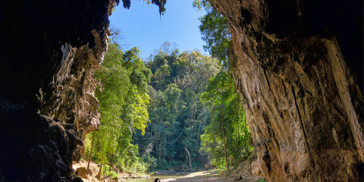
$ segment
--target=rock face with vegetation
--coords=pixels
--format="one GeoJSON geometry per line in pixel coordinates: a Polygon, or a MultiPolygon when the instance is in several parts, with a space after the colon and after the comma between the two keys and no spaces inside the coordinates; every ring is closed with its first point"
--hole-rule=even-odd
{"type": "Polygon", "coordinates": [[[351,0],[343,2],[323,0],[318,2],[310,0],[296,1],[254,0],[231,0],[225,1],[209,0],[213,6],[228,19],[232,36],[232,47],[229,52],[229,59],[232,65],[235,82],[243,100],[248,121],[257,152],[258,158],[253,165],[253,174],[264,176],[269,181],[360,181],[363,171],[364,154],[363,85],[363,64],[362,59],[363,41],[363,32],[362,1],[351,0]]]}
{"type": "Polygon", "coordinates": [[[71,170],[72,160],[78,160],[82,152],[83,140],[87,133],[96,129],[100,124],[100,115],[97,110],[99,101],[94,97],[95,81],[92,75],[102,62],[107,46],[109,20],[108,19],[112,9],[119,1],[111,0],[90,1],[86,0],[68,1],[42,1],[32,2],[21,0],[19,1],[4,1],[0,3],[0,20],[1,24],[0,35],[1,39],[0,50],[0,141],[0,180],[21,181],[61,181],[71,177],[71,170]]]}

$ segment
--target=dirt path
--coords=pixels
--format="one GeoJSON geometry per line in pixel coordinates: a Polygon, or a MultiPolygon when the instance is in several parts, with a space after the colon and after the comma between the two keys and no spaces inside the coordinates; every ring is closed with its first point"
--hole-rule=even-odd
{"type": "MultiPolygon", "coordinates": [[[[244,182],[256,182],[264,178],[257,176],[256,176],[249,174],[249,175],[240,173],[239,170],[231,171],[230,170],[230,175],[227,177],[223,175],[219,175],[220,170],[211,170],[207,171],[202,171],[191,173],[187,175],[179,177],[166,179],[162,179],[159,181],[164,182],[233,182],[237,181],[244,182]],[[242,180],[235,180],[240,177],[240,175],[242,176],[242,180]]],[[[88,179],[82,179],[86,182],[100,182],[94,176],[96,175],[99,169],[99,168],[96,163],[91,162],[90,167],[92,174],[88,179]]],[[[75,163],[74,162],[73,167],[75,170],[79,167],[85,167],[87,166],[87,162],[81,162],[79,163],[75,163]]],[[[152,182],[155,177],[152,177],[147,179],[142,179],[145,181],[152,182]]],[[[123,176],[128,174],[119,174],[119,176],[123,176]]],[[[173,176],[175,175],[171,175],[169,176],[173,176]]],[[[126,180],[122,180],[120,181],[124,181],[126,180]]]]}
{"type": "Polygon", "coordinates": [[[237,176],[233,177],[234,176],[226,177],[219,175],[219,170],[211,170],[209,171],[202,171],[189,174],[188,175],[176,178],[166,179],[161,180],[161,182],[230,182],[237,181],[252,182],[256,182],[264,178],[257,176],[245,176],[243,175],[241,180],[236,180],[237,176]]]}
{"type": "Polygon", "coordinates": [[[217,170],[212,170],[210,171],[203,171],[192,173],[182,177],[175,178],[169,179],[164,179],[160,181],[163,182],[192,182],[190,181],[197,182],[206,182],[204,181],[213,182],[220,182],[229,180],[220,176],[217,170]]]}

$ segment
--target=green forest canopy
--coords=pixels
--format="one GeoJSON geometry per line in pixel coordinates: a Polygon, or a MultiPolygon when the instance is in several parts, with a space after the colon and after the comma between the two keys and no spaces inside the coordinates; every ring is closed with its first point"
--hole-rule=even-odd
{"type": "MultiPolygon", "coordinates": [[[[158,53],[147,62],[143,62],[139,57],[137,48],[133,48],[125,52],[121,51],[116,42],[109,42],[109,48],[104,61],[99,70],[94,74],[99,83],[95,94],[100,102],[101,125],[95,135],[92,158],[93,161],[104,164],[104,174],[108,173],[109,166],[117,165],[126,172],[136,173],[148,171],[167,169],[182,170],[195,170],[209,164],[223,168],[226,164],[224,157],[223,131],[226,135],[226,144],[228,163],[233,165],[252,150],[247,144],[249,137],[249,130],[245,120],[245,116],[239,96],[235,88],[233,80],[228,70],[221,65],[217,59],[204,55],[197,51],[187,51],[180,53],[177,49],[169,51],[168,41],[164,44],[158,53]],[[224,121],[224,130],[222,130],[222,117],[224,121]]],[[[89,134],[86,149],[89,156],[91,148],[92,134],[89,134]]]]}
{"type": "Polygon", "coordinates": [[[208,13],[200,18],[201,24],[200,29],[203,40],[208,44],[203,47],[213,56],[202,55],[199,51],[187,51],[180,53],[178,49],[170,49],[171,43],[165,42],[156,53],[143,63],[139,56],[139,50],[135,47],[125,52],[121,50],[118,44],[110,39],[108,50],[103,63],[95,74],[98,83],[95,95],[100,102],[99,111],[101,115],[101,125],[97,131],[87,135],[86,158],[90,157],[94,161],[101,164],[100,170],[105,175],[112,177],[116,175],[111,166],[117,166],[125,172],[129,172],[134,174],[150,171],[170,169],[191,171],[203,167],[213,166],[226,169],[237,164],[242,157],[249,155],[252,149],[248,144],[250,137],[241,100],[228,67],[227,52],[231,42],[231,36],[228,31],[227,19],[215,11],[206,0],[196,0],[193,5],[200,9],[204,8],[208,13]]]}

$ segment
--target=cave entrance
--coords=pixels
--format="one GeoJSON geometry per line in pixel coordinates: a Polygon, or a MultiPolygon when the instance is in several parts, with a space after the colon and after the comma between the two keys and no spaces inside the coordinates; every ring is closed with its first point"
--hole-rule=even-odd
{"type": "Polygon", "coordinates": [[[235,166],[252,152],[253,148],[248,145],[250,137],[241,100],[235,86],[233,77],[226,62],[227,54],[226,50],[231,38],[228,29],[227,20],[209,6],[203,11],[193,7],[193,3],[206,2],[197,0],[171,1],[162,8],[142,1],[132,1],[129,10],[117,6],[110,19],[111,23],[111,33],[108,49],[103,63],[94,75],[99,83],[95,94],[100,102],[101,124],[97,132],[90,133],[87,138],[86,153],[91,153],[97,154],[95,162],[109,165],[113,164],[125,169],[138,172],[170,170],[174,173],[195,171],[214,167],[227,170],[235,166]],[[135,161],[127,164],[121,158],[135,161]],[[121,135],[109,135],[110,131],[121,135]],[[96,148],[92,153],[92,145],[96,148]],[[212,57],[209,53],[217,55],[212,57]],[[103,151],[106,147],[109,151],[103,151]],[[110,145],[115,147],[110,149],[110,145]]]}

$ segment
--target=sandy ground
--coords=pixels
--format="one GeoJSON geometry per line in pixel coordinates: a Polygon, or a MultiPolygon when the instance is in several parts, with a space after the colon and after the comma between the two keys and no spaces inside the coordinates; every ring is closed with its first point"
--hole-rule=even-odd
{"type": "MultiPolygon", "coordinates": [[[[74,170],[76,171],[76,169],[80,167],[85,167],[86,169],[87,165],[87,161],[82,162],[81,160],[79,163],[73,162],[73,166],[72,164],[74,170]]],[[[96,175],[99,169],[99,167],[96,163],[92,162],[90,164],[90,170],[91,170],[93,175],[96,175]]]]}
{"type": "Polygon", "coordinates": [[[227,179],[220,176],[217,170],[212,170],[210,171],[202,171],[189,174],[185,176],[176,178],[168,179],[161,180],[161,182],[192,182],[190,181],[197,182],[203,182],[207,181],[212,182],[217,182],[226,181],[227,179]]]}
{"type": "MultiPolygon", "coordinates": [[[[262,179],[262,177],[256,176],[250,174],[248,175],[242,174],[240,170],[235,170],[230,172],[230,175],[226,177],[227,176],[221,175],[219,174],[220,170],[209,170],[207,171],[202,171],[191,173],[185,176],[178,177],[176,178],[162,179],[161,182],[232,182],[236,181],[245,182],[256,182],[262,179]],[[240,176],[241,175],[243,179],[241,180],[237,180],[240,176]]],[[[99,167],[96,163],[91,162],[90,167],[90,168],[92,172],[92,176],[87,176],[90,178],[88,179],[84,179],[83,178],[84,182],[98,182],[100,181],[93,177],[98,173],[99,167]]],[[[85,167],[87,166],[87,162],[82,162],[78,163],[73,163],[73,169],[75,170],[80,167],[85,167]]],[[[119,176],[129,175],[130,174],[126,174],[120,173],[119,176]]],[[[153,182],[153,178],[148,178],[152,180],[153,182]]],[[[119,180],[122,181],[124,180],[119,180]]]]}
{"type": "MultiPolygon", "coordinates": [[[[203,171],[192,173],[188,175],[181,177],[169,179],[164,179],[160,181],[163,182],[230,182],[237,181],[234,179],[238,176],[235,177],[231,176],[230,177],[226,177],[219,175],[219,171],[217,170],[212,170],[208,171],[203,171]]],[[[243,176],[242,175],[243,179],[238,181],[250,182],[254,182],[258,181],[263,178],[257,176],[243,176]]]]}
{"type": "MultiPolygon", "coordinates": [[[[98,172],[99,168],[99,167],[96,163],[92,162],[90,164],[90,169],[92,173],[92,176],[89,176],[88,179],[82,178],[84,182],[95,182],[99,181],[93,176],[96,176],[98,172]]],[[[79,161],[81,162],[77,163],[73,162],[73,168],[75,172],[76,170],[76,169],[80,167],[85,167],[86,169],[87,165],[87,161],[83,162],[79,161]]]]}

